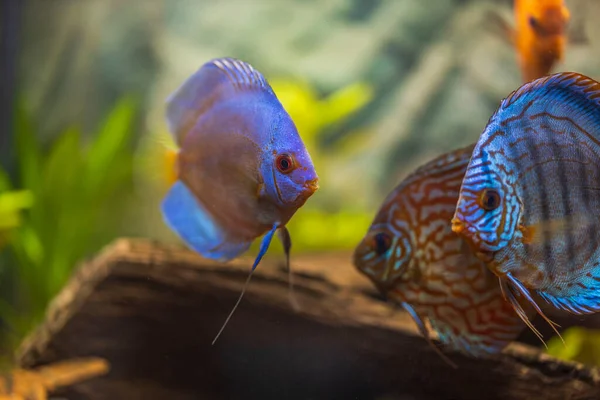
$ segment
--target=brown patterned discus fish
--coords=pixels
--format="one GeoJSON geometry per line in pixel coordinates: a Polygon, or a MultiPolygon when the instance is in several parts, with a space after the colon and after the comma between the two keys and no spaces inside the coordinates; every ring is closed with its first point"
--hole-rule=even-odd
{"type": "Polygon", "coordinates": [[[523,330],[524,324],[503,297],[496,278],[481,260],[474,255],[464,240],[452,231],[450,221],[454,213],[461,183],[474,146],[469,146],[438,157],[418,169],[406,178],[387,198],[375,218],[368,232],[354,252],[354,263],[358,270],[369,278],[388,299],[398,302],[411,314],[425,338],[429,340],[427,329],[422,321],[426,318],[437,333],[441,342],[450,348],[475,356],[485,356],[499,352],[523,330]]]}

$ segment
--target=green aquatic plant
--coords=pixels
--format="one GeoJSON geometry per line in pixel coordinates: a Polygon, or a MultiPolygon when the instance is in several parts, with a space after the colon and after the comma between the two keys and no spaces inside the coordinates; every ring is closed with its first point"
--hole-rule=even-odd
{"type": "Polygon", "coordinates": [[[278,98],[295,123],[313,160],[323,161],[326,154],[319,143],[319,138],[326,129],[341,123],[367,105],[373,99],[373,89],[368,84],[360,82],[350,84],[334,92],[328,96],[321,98],[315,88],[306,82],[298,80],[276,79],[268,79],[278,98]]]}
{"type": "MultiPolygon", "coordinates": [[[[310,154],[319,175],[321,188],[288,224],[293,237],[295,251],[322,251],[334,249],[351,249],[360,241],[370,222],[374,213],[354,204],[350,197],[344,197],[347,191],[356,190],[337,180],[340,171],[347,171],[347,150],[351,150],[347,144],[349,140],[343,140],[335,144],[335,151],[324,149],[320,139],[326,130],[344,122],[368,104],[373,99],[373,88],[367,84],[360,82],[350,84],[326,96],[321,96],[313,86],[304,81],[280,79],[268,79],[277,96],[294,121],[310,154]],[[327,199],[337,199],[330,204],[326,203],[327,199]]],[[[355,138],[364,139],[366,132],[355,131],[346,133],[345,138],[355,138]]]]}
{"type": "Polygon", "coordinates": [[[344,209],[340,211],[332,213],[317,209],[309,209],[305,210],[300,210],[295,218],[291,220],[288,226],[293,235],[294,245],[294,251],[309,251],[313,252],[318,251],[328,251],[333,249],[340,250],[351,250],[359,243],[367,230],[374,216],[371,212],[363,210],[344,209]]]}
{"type": "MultiPolygon", "coordinates": [[[[11,283],[1,282],[2,286],[9,286],[13,289],[0,292],[0,316],[11,332],[3,338],[13,344],[25,334],[40,320],[49,301],[64,285],[77,262],[98,250],[116,235],[118,225],[124,211],[123,196],[130,184],[132,168],[131,142],[136,112],[136,104],[131,98],[125,98],[117,103],[104,120],[98,132],[85,136],[76,127],[69,128],[56,137],[49,146],[42,146],[37,136],[31,119],[22,108],[18,108],[15,125],[15,146],[17,155],[16,182],[12,186],[4,175],[4,185],[20,188],[8,198],[28,207],[17,222],[13,219],[11,234],[6,243],[6,252],[10,254],[10,262],[5,262],[10,270],[11,283]]],[[[3,204],[0,199],[0,214],[3,204]]]]}
{"type": "Polygon", "coordinates": [[[570,361],[574,361],[593,366],[600,366],[600,330],[596,330],[579,327],[571,327],[562,334],[565,344],[558,337],[554,337],[546,343],[548,346],[547,353],[560,359],[570,361]]]}
{"type": "Polygon", "coordinates": [[[22,221],[22,211],[28,209],[33,204],[33,197],[30,191],[26,190],[13,190],[7,174],[0,168],[0,251],[8,241],[10,233],[15,229],[19,227],[22,221]]]}

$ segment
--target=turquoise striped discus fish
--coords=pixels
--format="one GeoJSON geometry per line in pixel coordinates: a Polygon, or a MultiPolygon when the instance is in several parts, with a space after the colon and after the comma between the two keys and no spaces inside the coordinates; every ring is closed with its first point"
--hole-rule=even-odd
{"type": "Polygon", "coordinates": [[[578,73],[559,73],[527,83],[506,98],[491,118],[476,144],[463,181],[452,225],[453,230],[469,241],[478,255],[500,279],[502,290],[529,327],[541,337],[515,299],[520,294],[554,327],[535,302],[534,293],[556,307],[577,314],[592,313],[600,310],[600,83],[578,73]]]}
{"type": "MultiPolygon", "coordinates": [[[[437,332],[441,342],[451,349],[479,357],[498,353],[517,337],[525,326],[502,295],[495,276],[473,253],[463,238],[452,232],[450,222],[455,209],[462,180],[473,150],[473,145],[440,156],[419,168],[409,176],[387,197],[364,238],[354,252],[354,264],[358,270],[369,278],[386,298],[399,303],[412,316],[424,337],[429,340],[429,334],[424,321],[429,320],[433,329],[437,332]]],[[[532,310],[524,304],[530,314],[532,310]]]]}
{"type": "MultiPolygon", "coordinates": [[[[288,270],[291,239],[285,226],[292,216],[318,188],[318,178],[310,157],[292,121],[263,75],[247,63],[230,58],[219,58],[206,63],[183,84],[167,101],[167,122],[179,149],[176,162],[177,179],[162,203],[162,213],[167,224],[190,247],[206,258],[227,261],[244,253],[255,239],[265,234],[247,281],[267,250],[275,231],[279,232],[286,254],[288,270]]],[[[245,290],[245,285],[234,311],[245,290]]]]}

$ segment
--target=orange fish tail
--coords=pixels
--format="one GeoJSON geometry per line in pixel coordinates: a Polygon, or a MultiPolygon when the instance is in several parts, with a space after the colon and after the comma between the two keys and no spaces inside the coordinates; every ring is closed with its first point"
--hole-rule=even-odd
{"type": "Polygon", "coordinates": [[[178,180],[179,175],[178,166],[178,152],[172,149],[166,148],[163,157],[163,164],[164,178],[169,187],[172,185],[178,180]]]}

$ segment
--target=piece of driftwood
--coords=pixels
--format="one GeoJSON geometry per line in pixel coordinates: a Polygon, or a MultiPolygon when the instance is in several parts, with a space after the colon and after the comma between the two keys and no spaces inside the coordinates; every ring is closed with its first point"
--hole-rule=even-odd
{"type": "Polygon", "coordinates": [[[371,285],[353,269],[348,254],[293,258],[292,265],[296,272],[296,296],[302,308],[296,313],[289,304],[287,276],[280,266],[283,256],[273,256],[261,263],[240,306],[215,346],[211,342],[237,298],[252,260],[245,258],[226,264],[208,261],[178,246],[167,246],[148,241],[123,239],[108,248],[95,259],[79,268],[65,288],[50,305],[45,322],[22,345],[17,358],[22,367],[34,367],[70,358],[95,356],[105,358],[112,365],[109,374],[57,391],[56,396],[68,399],[154,400],[221,399],[416,399],[548,399],[600,399],[600,372],[575,363],[561,362],[525,345],[511,345],[502,356],[482,361],[449,352],[458,369],[450,368],[418,334],[410,318],[367,294],[371,285]]]}

